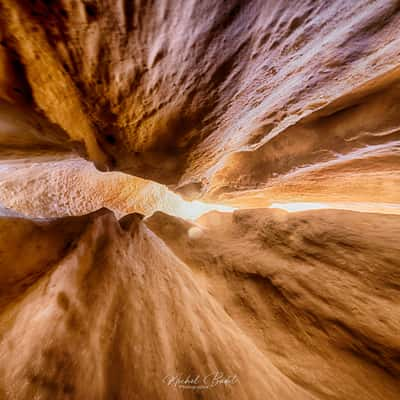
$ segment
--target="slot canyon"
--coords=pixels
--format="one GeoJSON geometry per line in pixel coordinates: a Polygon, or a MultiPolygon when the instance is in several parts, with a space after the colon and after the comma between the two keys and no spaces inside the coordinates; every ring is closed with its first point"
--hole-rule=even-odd
{"type": "Polygon", "coordinates": [[[389,0],[0,0],[0,400],[400,400],[400,1],[389,0]]]}

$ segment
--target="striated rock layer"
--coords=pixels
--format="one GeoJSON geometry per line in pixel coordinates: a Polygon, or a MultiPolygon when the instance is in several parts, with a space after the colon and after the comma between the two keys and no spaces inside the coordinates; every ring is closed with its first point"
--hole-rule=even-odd
{"type": "Polygon", "coordinates": [[[398,400],[400,396],[400,215],[400,192],[400,2],[393,0],[267,1],[143,0],[0,0],[0,208],[0,236],[0,400],[196,400],[398,400]],[[288,209],[309,203],[334,209],[291,214],[271,208],[286,204],[288,209]],[[242,209],[229,213],[211,212],[189,223],[204,211],[214,208],[232,210],[232,206],[242,209]],[[388,215],[338,210],[344,203],[353,210],[378,211],[388,215]]]}
{"type": "Polygon", "coordinates": [[[184,201],[180,196],[168,190],[166,186],[134,176],[118,172],[101,172],[90,162],[83,158],[84,151],[78,142],[69,140],[63,132],[28,108],[9,104],[0,100],[0,204],[4,207],[9,208],[31,217],[60,217],[86,214],[106,206],[120,216],[135,212],[149,215],[158,209],[173,215],[194,219],[204,212],[213,209],[229,210],[231,207],[184,201]]]}
{"type": "Polygon", "coordinates": [[[315,211],[291,215],[283,211],[269,210],[242,211],[228,214],[214,212],[203,217],[197,226],[159,212],[143,222],[137,213],[124,218],[118,223],[112,213],[104,210],[86,216],[52,220],[29,220],[16,217],[0,217],[0,251],[10,257],[1,260],[0,290],[0,396],[6,399],[231,399],[305,399],[394,400],[400,397],[399,375],[400,277],[398,272],[400,253],[394,234],[400,235],[400,217],[332,211],[315,211]],[[176,375],[206,376],[216,371],[235,378],[229,383],[198,390],[173,385],[169,379],[176,375]]]}
{"type": "MultiPolygon", "coordinates": [[[[273,365],[241,330],[202,285],[197,283],[188,267],[177,258],[163,242],[133,215],[121,220],[121,227],[110,212],[100,212],[92,216],[45,223],[6,219],[0,220],[2,233],[6,234],[12,224],[17,241],[29,232],[33,238],[43,243],[43,236],[54,246],[61,245],[51,261],[19,258],[27,281],[41,263],[40,277],[27,287],[23,287],[10,304],[3,307],[1,312],[0,379],[3,395],[10,399],[63,399],[67,398],[84,399],[191,399],[199,398],[195,391],[190,390],[186,392],[167,384],[165,377],[179,372],[208,375],[222,368],[226,374],[236,375],[241,384],[217,385],[209,392],[210,398],[255,398],[263,392],[276,399],[314,399],[308,392],[290,380],[273,365]],[[66,228],[63,235],[49,236],[59,223],[66,228]],[[69,231],[78,231],[72,241],[69,231]]],[[[21,282],[22,277],[12,277],[21,282]]]]}
{"type": "Polygon", "coordinates": [[[198,226],[158,213],[146,222],[192,270],[196,277],[223,306],[226,311],[257,346],[283,373],[322,399],[387,399],[399,396],[400,309],[399,298],[400,281],[398,257],[399,250],[400,220],[398,216],[331,210],[310,211],[292,214],[279,210],[238,210],[232,213],[210,213],[200,218],[198,226]]]}
{"type": "Polygon", "coordinates": [[[50,120],[63,128],[72,139],[83,142],[87,155],[100,167],[113,168],[171,185],[189,198],[200,197],[213,201],[230,201],[240,191],[242,204],[254,202],[255,197],[262,197],[263,206],[269,201],[318,201],[322,196],[331,201],[375,201],[377,190],[386,202],[399,202],[399,141],[400,9],[397,1],[297,1],[295,8],[292,1],[215,2],[167,0],[156,2],[130,1],[47,1],[1,0],[2,36],[2,68],[13,78],[0,85],[3,98],[36,106],[50,120]]]}

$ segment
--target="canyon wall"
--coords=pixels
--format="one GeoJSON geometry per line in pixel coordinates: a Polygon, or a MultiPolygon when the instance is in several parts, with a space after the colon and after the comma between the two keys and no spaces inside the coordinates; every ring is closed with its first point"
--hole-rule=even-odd
{"type": "Polygon", "coordinates": [[[399,200],[399,147],[400,11],[398,1],[298,1],[294,7],[292,1],[215,2],[178,0],[150,2],[144,1],[47,1],[1,0],[3,69],[11,76],[2,86],[3,98],[33,104],[52,121],[64,129],[71,139],[83,143],[86,154],[100,168],[111,168],[170,185],[188,198],[202,198],[217,202],[234,202],[240,193],[240,204],[256,202],[258,206],[266,206],[269,200],[283,199],[319,201],[323,197],[335,201],[377,201],[377,192],[390,203],[399,200]]]}
{"type": "Polygon", "coordinates": [[[400,3],[396,0],[315,1],[83,0],[0,0],[0,400],[78,400],[239,399],[264,400],[396,400],[400,398],[400,59],[400,3]],[[314,202],[333,209],[292,213],[265,207],[286,202],[314,202]]]}
{"type": "Polygon", "coordinates": [[[246,210],[229,213],[212,212],[203,216],[196,224],[159,212],[144,220],[139,214],[131,214],[118,222],[110,211],[102,210],[86,216],[47,220],[30,220],[15,216],[0,217],[0,251],[7,256],[1,260],[0,369],[0,397],[7,399],[199,399],[314,399],[395,400],[400,396],[399,375],[399,306],[400,217],[327,210],[292,214],[279,210],[246,210]],[[196,390],[172,383],[176,374],[206,377],[216,371],[235,379],[230,382],[196,390]]]}

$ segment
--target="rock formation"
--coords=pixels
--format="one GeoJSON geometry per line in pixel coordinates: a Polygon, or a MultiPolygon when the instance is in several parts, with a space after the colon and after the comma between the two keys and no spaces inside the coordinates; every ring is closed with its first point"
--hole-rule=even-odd
{"type": "Polygon", "coordinates": [[[50,399],[105,400],[249,399],[254,400],[398,400],[400,395],[400,6],[397,0],[313,1],[83,0],[0,0],[0,307],[0,400],[50,399]],[[311,202],[331,209],[291,213],[266,207],[311,202]]]}

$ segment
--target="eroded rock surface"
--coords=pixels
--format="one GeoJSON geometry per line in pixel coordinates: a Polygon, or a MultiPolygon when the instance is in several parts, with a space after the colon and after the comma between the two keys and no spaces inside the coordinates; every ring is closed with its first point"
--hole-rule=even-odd
{"type": "MultiPolygon", "coordinates": [[[[272,399],[315,399],[311,394],[279,371],[232,319],[218,302],[194,276],[191,270],[135,215],[127,217],[119,224],[111,212],[100,212],[92,215],[43,225],[21,219],[0,218],[1,233],[6,236],[11,229],[16,230],[14,236],[28,246],[23,237],[28,229],[33,240],[43,243],[43,231],[50,232],[60,224],[67,228],[72,225],[78,232],[71,242],[68,228],[63,235],[49,236],[50,244],[64,245],[62,253],[55,250],[54,259],[46,263],[42,261],[41,276],[30,285],[20,290],[17,298],[2,307],[0,318],[0,394],[8,399],[143,399],[198,399],[197,391],[185,390],[168,384],[167,375],[188,374],[206,376],[220,370],[228,376],[236,376],[237,382],[229,385],[219,384],[207,391],[207,399],[233,398],[244,399],[265,395],[272,399]]],[[[27,280],[37,268],[35,260],[22,257],[19,273],[27,280]]],[[[43,247],[36,255],[48,257],[43,247]]],[[[27,250],[22,244],[20,251],[27,250]]],[[[6,300],[1,292],[2,303],[6,300]]]]}
{"type": "MultiPolygon", "coordinates": [[[[72,139],[82,141],[90,158],[100,166],[106,166],[171,185],[190,198],[201,196],[210,200],[223,201],[238,192],[244,192],[241,201],[254,201],[254,190],[269,200],[306,199],[312,201],[324,195],[335,201],[374,201],[378,189],[388,202],[399,201],[399,112],[398,89],[400,61],[400,17],[398,1],[299,1],[294,8],[291,1],[218,2],[190,1],[131,2],[99,1],[29,1],[2,0],[4,70],[13,72],[18,98],[27,92],[24,98],[34,104],[53,122],[61,126],[72,139]],[[387,176],[387,187],[380,184],[383,175],[387,176]]],[[[12,98],[12,84],[3,84],[4,98],[12,98]]]]}
{"type": "Polygon", "coordinates": [[[190,0],[128,1],[94,0],[0,0],[0,400],[144,400],[246,399],[255,400],[398,400],[400,396],[400,216],[333,210],[294,213],[261,208],[282,203],[315,202],[335,208],[400,213],[400,5],[395,0],[315,1],[206,1],[190,0]],[[229,213],[211,212],[190,223],[187,219],[220,205],[248,208],[229,213]],[[222,373],[229,381],[217,382],[203,379],[222,373]],[[210,203],[183,201],[178,192],[187,200],[200,199],[210,203]]]}
{"type": "Polygon", "coordinates": [[[196,225],[158,213],[145,223],[163,239],[179,258],[189,267],[196,278],[223,307],[226,312],[263,353],[271,361],[287,376],[321,399],[397,399],[400,394],[399,375],[400,333],[400,286],[399,257],[400,217],[393,215],[367,214],[349,211],[323,210],[290,214],[282,210],[243,210],[227,213],[212,212],[201,217],[196,225]]]}
{"type": "Polygon", "coordinates": [[[57,126],[53,125],[28,108],[10,104],[0,100],[0,204],[4,207],[14,210],[26,216],[41,218],[61,217],[87,214],[103,207],[113,210],[118,217],[134,212],[150,215],[157,209],[174,215],[195,219],[203,212],[218,206],[185,201],[178,195],[169,190],[166,186],[134,176],[118,172],[102,172],[95,168],[93,163],[84,159],[85,151],[76,141],[70,140],[57,126]]]}
{"type": "Polygon", "coordinates": [[[8,399],[197,399],[200,392],[208,399],[313,399],[396,400],[400,394],[399,376],[400,280],[398,271],[399,249],[393,234],[400,234],[400,217],[349,212],[325,211],[291,214],[273,209],[207,214],[195,225],[159,212],[143,222],[137,213],[117,221],[111,212],[102,210],[89,216],[43,221],[6,217],[0,218],[0,244],[2,253],[6,250],[19,269],[10,268],[6,260],[2,261],[0,285],[9,288],[12,281],[13,292],[0,291],[0,385],[2,397],[8,399]],[[168,377],[179,374],[204,377],[217,371],[237,377],[234,384],[221,384],[199,391],[168,385],[168,377]]]}

